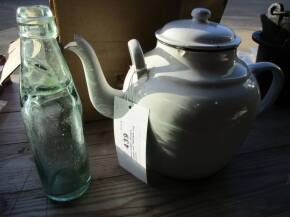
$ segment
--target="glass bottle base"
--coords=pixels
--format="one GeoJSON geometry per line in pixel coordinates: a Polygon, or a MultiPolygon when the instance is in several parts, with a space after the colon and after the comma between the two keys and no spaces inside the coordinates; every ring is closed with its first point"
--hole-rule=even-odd
{"type": "Polygon", "coordinates": [[[89,177],[86,184],[84,185],[80,188],[73,192],[63,195],[51,195],[47,194],[47,197],[52,200],[54,201],[61,202],[65,202],[77,199],[81,197],[88,189],[91,181],[91,177],[89,177]]]}

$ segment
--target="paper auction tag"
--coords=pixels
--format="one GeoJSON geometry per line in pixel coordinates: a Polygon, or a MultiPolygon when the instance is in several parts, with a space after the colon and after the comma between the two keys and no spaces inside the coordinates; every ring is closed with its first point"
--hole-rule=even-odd
{"type": "Polygon", "coordinates": [[[1,72],[0,74],[0,87],[8,77],[17,69],[21,62],[20,53],[20,39],[17,39],[17,40],[10,44],[8,52],[9,54],[8,58],[3,68],[2,74],[1,72]]]}
{"type": "Polygon", "coordinates": [[[117,97],[115,97],[114,102],[114,133],[116,148],[119,164],[126,170],[147,184],[146,163],[146,149],[147,129],[148,125],[149,109],[140,106],[127,101],[127,100],[117,97]]]}

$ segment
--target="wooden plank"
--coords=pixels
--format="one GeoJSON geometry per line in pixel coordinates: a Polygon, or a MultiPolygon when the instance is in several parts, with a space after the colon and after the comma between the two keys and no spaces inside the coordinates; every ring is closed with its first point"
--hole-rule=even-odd
{"type": "MultiPolygon", "coordinates": [[[[32,157],[32,155],[29,144],[25,141],[20,143],[2,144],[0,147],[0,176],[3,175],[0,181],[0,192],[9,192],[20,191],[25,178],[28,176],[34,177],[28,180],[26,186],[21,190],[26,190],[35,188],[39,188],[39,182],[32,157]],[[32,170],[33,174],[29,174],[32,170]]],[[[113,139],[112,124],[108,119],[97,123],[90,123],[86,125],[86,133],[85,135],[88,146],[88,151],[91,165],[93,177],[96,178],[102,178],[110,176],[110,173],[117,175],[123,174],[122,172],[116,164],[115,152],[113,139]],[[113,168],[109,166],[114,165],[113,168]],[[95,174],[94,171],[98,171],[95,174]]],[[[14,131],[12,127],[10,132],[14,131]]],[[[12,138],[15,140],[15,134],[12,138]]]]}
{"type": "Polygon", "coordinates": [[[2,145],[6,145],[10,144],[17,143],[27,142],[27,138],[26,133],[24,129],[20,129],[14,128],[16,129],[0,129],[0,146],[2,145]]]}
{"type": "Polygon", "coordinates": [[[0,113],[0,128],[1,130],[4,129],[8,130],[13,129],[17,130],[20,129],[24,129],[24,125],[22,120],[21,113],[19,112],[13,112],[9,113],[0,113]]]}
{"type": "MultiPolygon", "coordinates": [[[[290,145],[281,147],[269,149],[264,151],[247,153],[239,155],[230,165],[221,172],[212,178],[200,181],[190,182],[176,182],[170,185],[162,185],[153,187],[147,186],[130,175],[124,175],[98,180],[94,180],[88,192],[79,200],[63,205],[47,201],[40,189],[36,189],[29,191],[15,192],[13,198],[18,198],[14,206],[12,211],[6,210],[1,214],[6,215],[9,211],[12,216],[132,216],[207,216],[211,217],[222,216],[261,216],[265,217],[270,216],[284,216],[289,213],[289,201],[290,190],[288,181],[290,168],[290,145]]],[[[9,204],[13,199],[5,200],[7,194],[1,194],[2,202],[4,199],[7,207],[13,207],[9,204]]]]}
{"type": "Polygon", "coordinates": [[[290,129],[290,113],[289,108],[283,108],[273,107],[272,109],[260,115],[253,124],[252,129],[245,142],[240,148],[239,153],[242,153],[256,151],[266,149],[266,148],[282,146],[290,143],[290,139],[289,135],[290,129]]]}
{"type": "MultiPolygon", "coordinates": [[[[12,157],[4,162],[2,160],[0,163],[0,174],[2,174],[0,181],[0,194],[7,193],[12,193],[31,190],[41,188],[41,185],[37,173],[36,169],[31,153],[28,153],[23,156],[19,157],[12,157]]],[[[113,152],[111,154],[96,156],[103,147],[95,145],[88,147],[90,162],[91,174],[93,179],[102,179],[110,177],[122,175],[126,172],[118,166],[116,156],[113,148],[109,149],[113,152]]]]}
{"type": "MultiPolygon", "coordinates": [[[[28,141],[27,138],[25,129],[20,112],[12,112],[10,113],[0,113],[0,144],[8,144],[26,142],[28,141]]],[[[97,144],[101,142],[103,137],[113,136],[111,135],[113,127],[112,121],[107,119],[108,120],[101,120],[97,122],[86,123],[84,126],[87,142],[90,144],[97,144]]]]}

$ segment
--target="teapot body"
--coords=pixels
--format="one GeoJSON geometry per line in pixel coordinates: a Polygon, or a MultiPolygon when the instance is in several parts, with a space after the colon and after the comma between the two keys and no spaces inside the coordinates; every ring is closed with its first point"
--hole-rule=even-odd
{"type": "Polygon", "coordinates": [[[127,97],[138,104],[150,109],[147,143],[147,156],[148,168],[167,176],[184,179],[200,178],[208,176],[218,171],[231,159],[239,146],[246,138],[260,102],[259,90],[255,79],[245,64],[237,58],[235,49],[213,52],[188,51],[168,46],[158,42],[156,48],[145,54],[145,61],[149,72],[138,77],[131,68],[125,80],[123,92],[132,94],[127,97]]]}
{"type": "Polygon", "coordinates": [[[229,27],[208,21],[211,13],[208,9],[196,8],[191,13],[193,19],[172,21],[168,23],[162,28],[156,31],[157,45],[154,49],[144,55],[139,42],[135,39],[128,41],[128,47],[132,62],[132,66],[126,76],[123,91],[111,87],[106,80],[100,64],[93,49],[86,40],[79,36],[75,36],[75,41],[65,46],[79,56],[83,66],[90,99],[96,110],[106,117],[114,118],[114,97],[120,97],[132,101],[150,110],[147,140],[147,165],[149,170],[153,170],[168,176],[185,179],[200,178],[208,176],[218,171],[231,159],[239,146],[245,140],[255,115],[265,110],[275,101],[283,86],[284,76],[279,67],[271,63],[266,62],[247,65],[237,58],[236,50],[241,41],[229,27]],[[264,72],[272,72],[273,77],[271,86],[260,104],[260,92],[253,73],[264,72]]]}

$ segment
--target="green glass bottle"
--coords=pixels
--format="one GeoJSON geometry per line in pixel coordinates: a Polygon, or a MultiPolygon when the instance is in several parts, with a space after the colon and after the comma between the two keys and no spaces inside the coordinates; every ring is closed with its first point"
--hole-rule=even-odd
{"type": "Polygon", "coordinates": [[[56,39],[58,35],[56,26],[53,15],[47,6],[30,6],[28,7],[20,7],[17,11],[17,20],[21,42],[21,68],[20,91],[21,110],[28,137],[30,142],[39,174],[41,180],[45,191],[49,198],[58,201],[68,201],[79,197],[87,190],[90,181],[90,177],[87,152],[83,133],[82,114],[82,106],[67,65],[62,54],[56,39]]]}

